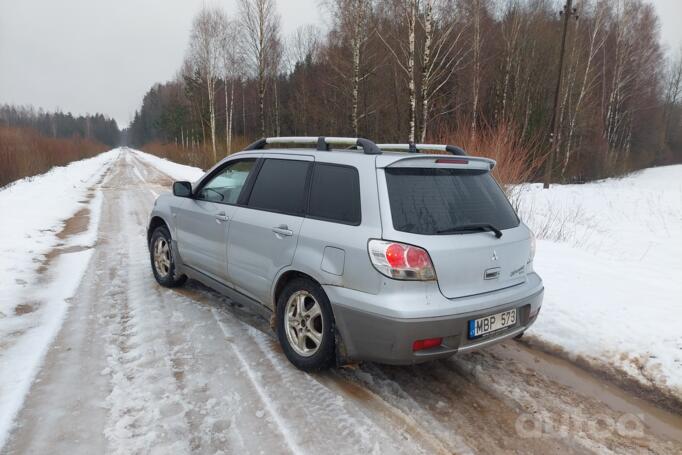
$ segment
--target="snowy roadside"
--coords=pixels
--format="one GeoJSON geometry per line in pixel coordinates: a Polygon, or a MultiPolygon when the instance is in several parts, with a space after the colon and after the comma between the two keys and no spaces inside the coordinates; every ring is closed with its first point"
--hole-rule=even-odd
{"type": "Polygon", "coordinates": [[[0,191],[0,212],[3,220],[0,224],[0,366],[0,447],[2,447],[14,417],[19,410],[53,338],[58,332],[68,308],[68,300],[75,292],[92,254],[92,248],[96,241],[102,197],[100,191],[92,191],[119,153],[116,149],[93,158],[72,163],[64,167],[57,167],[44,174],[19,181],[0,191]],[[64,224],[67,219],[73,220],[73,225],[64,224]]]}
{"type": "Polygon", "coordinates": [[[521,194],[520,215],[539,236],[534,267],[543,277],[546,289],[543,308],[537,322],[529,331],[530,339],[590,367],[637,382],[646,388],[662,390],[682,400],[682,331],[678,323],[682,320],[682,165],[647,169],[620,179],[611,179],[580,185],[556,185],[545,191],[539,185],[529,185],[521,194]]]}
{"type": "Polygon", "coordinates": [[[199,168],[176,163],[160,157],[140,151],[127,148],[127,150],[150,165],[177,181],[182,180],[194,182],[204,175],[204,171],[199,168]]]}

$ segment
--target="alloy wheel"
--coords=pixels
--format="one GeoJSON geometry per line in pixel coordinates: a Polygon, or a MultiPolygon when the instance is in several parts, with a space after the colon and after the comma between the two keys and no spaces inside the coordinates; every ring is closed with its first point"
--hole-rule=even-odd
{"type": "Polygon", "coordinates": [[[286,303],[284,326],[288,342],[295,352],[300,355],[305,357],[309,357],[315,354],[319,349],[322,342],[324,330],[324,321],[322,317],[321,307],[317,300],[307,291],[302,290],[293,293],[286,303]]]}
{"type": "Polygon", "coordinates": [[[154,265],[156,270],[160,277],[165,277],[169,274],[171,266],[171,259],[169,246],[167,240],[162,237],[158,237],[154,245],[154,265]]]}

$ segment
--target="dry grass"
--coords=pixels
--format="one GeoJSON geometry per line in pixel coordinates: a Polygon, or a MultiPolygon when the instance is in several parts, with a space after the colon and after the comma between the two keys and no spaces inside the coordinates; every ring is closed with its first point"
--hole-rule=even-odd
{"type": "MultiPolygon", "coordinates": [[[[174,143],[151,142],[141,147],[141,150],[169,160],[175,162],[200,168],[206,170],[214,165],[210,144],[205,144],[194,147],[186,148],[174,143]]],[[[224,154],[225,146],[218,146],[218,159],[241,150],[251,142],[242,137],[236,137],[233,141],[232,149],[229,153],[224,154]]]]}
{"type": "Polygon", "coordinates": [[[536,200],[535,196],[540,196],[531,192],[522,198],[520,206],[517,211],[525,223],[531,228],[538,239],[569,243],[576,247],[585,247],[590,241],[593,235],[599,231],[599,226],[594,217],[586,211],[579,200],[575,200],[566,205],[556,204],[542,199],[536,200]]]}
{"type": "Polygon", "coordinates": [[[504,188],[514,206],[518,207],[521,184],[532,181],[537,175],[543,163],[543,159],[537,152],[536,141],[522,139],[520,132],[512,125],[503,124],[495,128],[486,128],[477,130],[476,134],[472,134],[471,127],[461,127],[454,130],[441,132],[434,135],[432,142],[452,144],[464,148],[468,154],[494,159],[497,163],[493,171],[493,175],[504,188]]]}
{"type": "Polygon", "coordinates": [[[75,137],[70,139],[45,137],[33,128],[0,126],[0,188],[18,179],[36,175],[46,172],[54,166],[62,166],[74,161],[94,156],[110,148],[98,142],[75,137]]]}

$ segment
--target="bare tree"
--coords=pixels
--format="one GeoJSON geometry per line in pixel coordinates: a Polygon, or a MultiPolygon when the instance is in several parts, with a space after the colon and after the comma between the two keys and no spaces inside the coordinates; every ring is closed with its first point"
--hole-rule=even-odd
{"type": "Polygon", "coordinates": [[[443,89],[462,65],[467,50],[462,48],[461,44],[464,27],[458,27],[454,20],[445,21],[445,16],[449,16],[450,8],[446,7],[435,9],[436,0],[396,0],[388,2],[392,11],[397,11],[401,24],[401,36],[394,37],[390,40],[378,31],[379,36],[394,58],[398,66],[406,78],[408,91],[409,130],[408,141],[415,142],[417,126],[417,83],[421,82],[420,96],[421,102],[420,140],[425,141],[430,121],[439,114],[433,115],[433,102],[436,97],[442,95],[443,89]],[[418,24],[423,32],[423,39],[421,43],[417,43],[418,24]],[[421,68],[421,80],[416,79],[417,63],[421,68]]]}
{"type": "MultiPolygon", "coordinates": [[[[568,119],[568,129],[561,175],[565,175],[572,156],[575,134],[576,134],[578,118],[588,98],[597,87],[600,75],[596,67],[596,60],[606,42],[605,24],[607,9],[605,1],[599,1],[595,6],[592,20],[588,23],[587,43],[578,43],[579,37],[584,35],[580,33],[579,26],[586,21],[576,21],[576,30],[574,34],[573,50],[586,47],[586,54],[584,64],[580,70],[582,74],[577,90],[577,97],[571,106],[564,107],[571,111],[567,113],[568,119]]],[[[567,92],[574,87],[578,73],[579,62],[577,58],[570,61],[574,68],[569,73],[569,82],[567,92]]],[[[583,3],[583,9],[587,5],[583,3]]]]}
{"type": "Polygon", "coordinates": [[[373,5],[373,0],[326,0],[327,8],[331,12],[333,20],[341,36],[348,41],[350,48],[350,59],[351,67],[349,75],[343,68],[336,67],[335,62],[329,62],[336,73],[346,80],[350,82],[351,108],[351,127],[354,134],[359,136],[359,121],[361,117],[359,112],[360,92],[360,83],[373,71],[362,71],[362,65],[365,59],[365,46],[370,36],[368,24],[373,5]]]}
{"type": "Polygon", "coordinates": [[[297,63],[303,62],[309,59],[316,62],[323,41],[322,40],[320,28],[312,24],[306,24],[298,27],[289,37],[286,44],[285,56],[286,68],[287,72],[293,72],[297,63]]]}
{"type": "Polygon", "coordinates": [[[191,32],[189,50],[189,61],[191,65],[195,69],[205,85],[208,99],[209,119],[213,158],[217,162],[216,135],[216,115],[215,111],[216,83],[222,67],[221,54],[221,48],[224,41],[223,37],[228,21],[222,9],[210,7],[204,7],[194,19],[191,32]]]}
{"type": "Polygon", "coordinates": [[[681,45],[674,60],[670,60],[665,79],[665,89],[663,115],[663,142],[668,143],[671,132],[674,129],[672,124],[672,111],[677,103],[682,100],[682,45],[681,45]]]}
{"type": "Polygon", "coordinates": [[[472,97],[471,128],[472,138],[475,137],[478,123],[479,105],[482,73],[481,75],[482,55],[484,40],[482,29],[483,12],[486,7],[485,0],[473,0],[471,5],[470,18],[473,30],[473,34],[471,42],[472,64],[472,97]]]}
{"type": "Polygon", "coordinates": [[[465,24],[458,24],[451,16],[451,12],[446,8],[435,9],[436,0],[424,0],[423,25],[425,39],[421,62],[422,72],[421,85],[422,115],[420,140],[425,142],[429,125],[432,120],[450,111],[446,110],[438,112],[433,111],[434,100],[440,96],[452,96],[452,92],[444,92],[444,88],[461,68],[468,51],[463,45],[462,36],[466,29],[465,24]],[[436,28],[435,23],[440,23],[440,27],[436,28]]]}
{"type": "Polygon", "coordinates": [[[256,76],[258,85],[259,110],[260,118],[260,136],[266,136],[265,103],[265,98],[268,78],[272,75],[272,65],[275,61],[272,55],[279,41],[280,25],[280,17],[277,12],[274,0],[239,0],[239,6],[241,23],[244,30],[243,50],[247,62],[256,76]]]}
{"type": "Polygon", "coordinates": [[[318,61],[321,43],[320,31],[319,28],[313,25],[304,25],[298,27],[288,40],[286,51],[286,64],[289,72],[293,74],[300,64],[300,76],[295,81],[293,103],[296,107],[295,125],[301,125],[301,130],[304,135],[308,135],[309,119],[309,101],[310,93],[309,80],[312,75],[310,69],[312,65],[318,61]]]}
{"type": "MultiPolygon", "coordinates": [[[[604,136],[608,145],[607,156],[607,165],[613,167],[618,161],[621,169],[629,154],[632,141],[633,115],[640,108],[634,100],[651,75],[650,68],[658,66],[660,57],[656,34],[656,24],[651,5],[636,1],[624,0],[616,0],[612,34],[614,43],[612,53],[614,61],[610,62],[611,79],[607,95],[604,136]]],[[[608,74],[607,69],[603,71],[608,74]]]]}
{"type": "Polygon", "coordinates": [[[238,24],[234,21],[228,21],[225,28],[222,39],[221,51],[221,55],[223,71],[223,85],[225,101],[225,136],[227,152],[230,153],[232,149],[232,145],[234,122],[234,93],[235,83],[241,83],[243,66],[243,58],[236,44],[239,34],[238,24]],[[229,85],[229,97],[228,94],[228,83],[229,85]]]}
{"type": "Polygon", "coordinates": [[[225,97],[225,144],[227,148],[227,153],[232,152],[232,139],[234,135],[234,89],[235,83],[241,84],[242,79],[244,75],[244,59],[238,46],[235,46],[239,36],[239,25],[235,20],[230,20],[225,25],[225,29],[222,37],[221,52],[221,56],[223,72],[223,90],[225,97]]]}
{"type": "MultiPolygon", "coordinates": [[[[409,125],[408,142],[415,143],[416,127],[416,108],[417,104],[416,93],[415,67],[416,55],[416,32],[417,18],[419,6],[419,0],[400,0],[398,1],[390,1],[389,6],[396,16],[400,18],[401,25],[399,33],[404,37],[393,37],[393,41],[397,42],[397,45],[390,44],[378,29],[378,35],[394,57],[395,61],[407,80],[407,84],[409,97],[409,125]]],[[[429,45],[425,51],[429,53],[429,45]]],[[[431,37],[428,35],[427,40],[431,37]]]]}

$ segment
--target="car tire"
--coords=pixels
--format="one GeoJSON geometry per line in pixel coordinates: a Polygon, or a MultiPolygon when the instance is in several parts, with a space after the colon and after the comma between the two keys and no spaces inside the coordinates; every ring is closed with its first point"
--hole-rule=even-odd
{"type": "Polygon", "coordinates": [[[320,371],[328,368],[335,362],[335,325],[330,303],[328,298],[320,285],[311,280],[303,278],[297,278],[287,284],[278,298],[276,310],[276,319],[277,335],[281,346],[288,360],[299,369],[308,372],[320,371]]]}
{"type": "Polygon", "coordinates": [[[151,237],[149,248],[151,265],[154,276],[156,280],[160,285],[170,288],[181,286],[188,278],[184,275],[176,276],[175,265],[175,261],[171,245],[171,234],[165,226],[160,226],[155,229],[151,237]]]}

